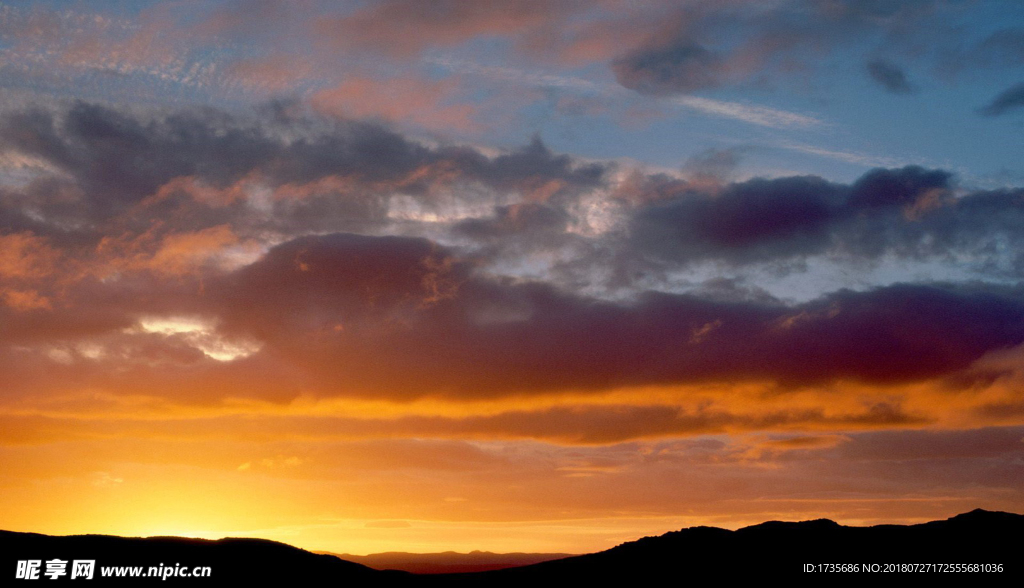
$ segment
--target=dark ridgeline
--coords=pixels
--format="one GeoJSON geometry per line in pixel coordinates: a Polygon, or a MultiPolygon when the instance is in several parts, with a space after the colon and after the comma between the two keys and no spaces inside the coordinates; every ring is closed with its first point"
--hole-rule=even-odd
{"type": "Polygon", "coordinates": [[[128,585],[158,585],[163,582],[158,578],[100,578],[100,568],[110,566],[174,567],[177,563],[184,567],[209,566],[211,570],[210,578],[167,578],[166,582],[194,583],[222,586],[270,582],[269,586],[289,586],[298,581],[320,581],[350,585],[367,585],[392,576],[405,576],[405,572],[392,571],[382,572],[329,555],[317,554],[281,543],[259,539],[229,538],[216,541],[175,537],[132,538],[98,535],[56,536],[0,531],[0,558],[4,562],[0,585],[46,585],[53,582],[42,574],[46,569],[45,560],[55,559],[68,560],[67,575],[57,579],[81,583],[79,579],[70,580],[71,560],[96,560],[95,579],[85,582],[85,586],[112,581],[128,585]],[[14,581],[18,560],[43,559],[39,581],[14,581]]]}
{"type": "Polygon", "coordinates": [[[1004,573],[938,574],[930,572],[927,578],[952,577],[972,583],[1024,578],[1024,549],[1020,546],[1024,532],[1024,515],[985,511],[980,509],[944,520],[909,526],[881,525],[870,527],[847,527],[826,519],[801,522],[768,522],[734,531],[711,527],[695,527],[623,544],[607,551],[484,574],[469,574],[433,577],[441,583],[469,583],[496,580],[505,585],[517,585],[537,579],[604,581],[645,581],[668,577],[704,580],[761,580],[773,578],[799,578],[820,582],[842,576],[853,579],[884,576],[884,573],[805,573],[803,564],[1002,563],[1004,573]]]}
{"type": "MultiPolygon", "coordinates": [[[[14,578],[17,559],[97,559],[96,583],[100,567],[122,565],[168,565],[211,566],[211,578],[168,578],[168,581],[221,585],[252,582],[270,585],[330,584],[344,586],[409,585],[443,586],[448,585],[512,586],[550,585],[555,582],[655,582],[668,578],[711,580],[757,580],[780,578],[824,581],[841,576],[853,579],[889,575],[859,571],[845,574],[804,573],[804,564],[1002,564],[1003,573],[921,573],[930,580],[942,576],[972,583],[1022,579],[1024,560],[1021,539],[1024,535],[1024,515],[977,510],[944,520],[909,526],[846,527],[828,520],[797,522],[769,522],[733,531],[709,527],[696,527],[630,542],[602,552],[490,572],[458,574],[418,575],[396,571],[379,571],[329,555],[319,555],[276,542],[250,539],[224,539],[215,541],[175,538],[126,538],[103,536],[54,537],[25,533],[0,532],[4,582],[14,578]]],[[[159,579],[134,580],[120,583],[146,584],[159,579]]]]}

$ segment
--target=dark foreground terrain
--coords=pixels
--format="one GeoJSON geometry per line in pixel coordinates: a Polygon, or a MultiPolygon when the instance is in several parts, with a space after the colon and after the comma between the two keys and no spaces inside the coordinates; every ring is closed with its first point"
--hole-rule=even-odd
{"type": "MultiPolygon", "coordinates": [[[[575,581],[628,582],[663,581],[664,577],[685,580],[760,580],[774,578],[829,581],[840,576],[856,579],[915,574],[928,581],[943,576],[981,585],[1021,580],[1024,569],[1024,515],[977,510],[944,520],[909,526],[846,527],[828,520],[797,522],[769,522],[733,531],[709,527],[694,527],[629,543],[601,552],[502,570],[478,573],[419,575],[398,571],[380,571],[330,555],[316,554],[276,542],[253,539],[224,539],[213,541],[177,538],[130,538],[90,535],[60,537],[0,531],[0,585],[50,583],[46,562],[55,559],[68,561],[67,574],[56,579],[71,581],[72,560],[96,560],[94,578],[88,585],[111,582],[134,585],[161,583],[160,577],[146,577],[150,568],[193,571],[198,567],[209,567],[209,577],[169,576],[166,581],[186,584],[233,585],[259,581],[263,585],[327,585],[353,586],[400,585],[498,585],[533,586],[575,581]],[[40,560],[39,580],[15,580],[19,560],[40,560]],[[103,568],[140,566],[141,577],[103,578],[103,568]],[[845,565],[846,572],[836,572],[836,565],[845,565]],[[810,563],[815,571],[804,571],[810,563]]],[[[121,568],[122,574],[131,574],[130,568],[121,568]]]]}

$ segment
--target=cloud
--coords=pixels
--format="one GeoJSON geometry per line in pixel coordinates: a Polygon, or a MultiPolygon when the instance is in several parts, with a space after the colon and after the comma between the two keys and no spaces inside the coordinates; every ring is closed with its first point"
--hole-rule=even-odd
{"type": "Polygon", "coordinates": [[[33,110],[8,112],[0,122],[0,151],[39,158],[58,171],[30,184],[0,219],[11,230],[30,229],[37,233],[70,232],[69,226],[85,233],[84,220],[93,223],[114,221],[139,223],[159,219],[162,223],[187,222],[191,231],[214,227],[230,220],[256,222],[264,214],[263,222],[287,230],[296,224],[345,220],[349,228],[385,220],[388,200],[397,193],[412,196],[429,206],[433,191],[457,184],[479,185],[496,193],[550,191],[550,197],[600,185],[605,166],[577,162],[568,157],[551,153],[539,139],[525,148],[487,158],[476,149],[451,146],[428,148],[380,125],[347,120],[331,121],[315,117],[254,120],[211,110],[187,110],[139,115],[78,101],[63,111],[33,110]],[[284,131],[298,134],[286,140],[284,131]]]}
{"type": "MultiPolygon", "coordinates": [[[[437,445],[452,445],[454,440],[529,440],[566,445],[607,445],[632,441],[758,431],[874,430],[926,425],[930,419],[909,413],[897,405],[880,403],[841,411],[812,408],[791,410],[762,407],[758,410],[731,410],[727,407],[702,407],[607,405],[557,407],[532,410],[513,410],[490,415],[448,416],[407,416],[386,419],[307,416],[286,416],[243,418],[229,416],[181,419],[147,419],[43,418],[32,416],[0,416],[6,430],[0,437],[0,445],[108,438],[139,438],[181,441],[195,439],[244,442],[282,440],[313,442],[380,442],[400,437],[417,439],[417,446],[432,440],[437,445]]],[[[465,448],[453,447],[454,456],[443,457],[424,447],[417,458],[406,442],[392,441],[393,449],[411,457],[395,457],[372,464],[361,465],[367,458],[358,453],[346,459],[368,469],[413,468],[467,470],[489,462],[465,448]],[[459,458],[469,460],[458,465],[459,458]]],[[[290,462],[277,457],[248,461],[234,468],[238,471],[300,469],[310,461],[292,457],[290,462]]],[[[766,446],[775,451],[793,449],[787,446],[766,446]]]]}
{"type": "Polygon", "coordinates": [[[954,79],[981,70],[997,70],[1005,68],[1015,68],[1024,63],[1024,28],[1011,26],[995,30],[982,38],[960,38],[962,32],[947,28],[950,38],[939,46],[937,60],[938,72],[943,78],[954,79]]]}
{"type": "Polygon", "coordinates": [[[987,105],[977,110],[981,115],[991,117],[1000,116],[1024,106],[1024,82],[1009,88],[998,95],[987,105]]]}
{"type": "Polygon", "coordinates": [[[1023,258],[996,245],[1004,240],[1017,244],[1024,236],[1013,224],[1021,213],[1019,190],[976,191],[956,196],[953,176],[949,172],[912,166],[896,169],[874,169],[849,185],[835,184],[813,176],[750,180],[731,184],[713,192],[684,184],[637,209],[630,220],[633,245],[636,250],[657,260],[686,265],[712,260],[737,265],[799,259],[820,255],[874,261],[888,255],[910,260],[958,258],[981,272],[1008,275],[1021,271],[1023,258]]]}
{"type": "Polygon", "coordinates": [[[20,279],[43,277],[51,273],[61,253],[49,246],[45,239],[36,236],[30,232],[19,232],[0,236],[0,277],[20,279]]]}
{"type": "MultiPolygon", "coordinates": [[[[551,152],[539,138],[520,148],[494,154],[459,145],[427,146],[377,124],[320,118],[313,113],[266,108],[246,117],[205,109],[135,113],[79,102],[67,108],[14,111],[4,115],[2,149],[10,157],[33,158],[43,164],[27,184],[4,187],[0,218],[7,239],[41,241],[54,253],[37,261],[53,266],[53,255],[69,256],[78,272],[153,271],[181,273],[247,263],[269,244],[312,232],[386,232],[401,224],[407,233],[449,243],[471,237],[483,259],[523,265],[524,256],[532,256],[531,275],[551,279],[553,270],[578,283],[596,283],[600,274],[613,275],[628,265],[641,272],[722,260],[734,266],[792,261],[825,255],[851,263],[894,255],[902,259],[944,261],[956,257],[986,275],[1009,275],[1024,266],[1012,248],[986,255],[999,239],[1019,240],[1022,236],[1011,220],[1020,215],[1014,190],[958,193],[949,172],[912,167],[871,171],[850,186],[807,177],[708,182],[690,171],[687,179],[656,174],[618,174],[612,163],[587,162],[551,152]]],[[[22,276],[12,290],[49,296],[22,276]]],[[[4,265],[29,263],[8,247],[4,265]]]]}
{"type": "Polygon", "coordinates": [[[530,238],[543,238],[544,234],[553,235],[564,234],[571,219],[570,215],[563,209],[536,202],[526,202],[518,204],[496,207],[493,217],[465,219],[455,224],[452,230],[480,240],[497,240],[506,239],[516,235],[524,235],[530,238]]]}
{"type": "Polygon", "coordinates": [[[892,157],[884,157],[855,152],[831,150],[811,145],[789,142],[776,143],[776,147],[814,155],[866,167],[894,167],[900,165],[900,160],[892,157]]]}
{"type": "Polygon", "coordinates": [[[830,237],[828,227],[839,204],[840,188],[818,178],[787,178],[774,180],[753,180],[729,187],[717,196],[706,194],[685,194],[679,198],[640,209],[634,220],[634,232],[640,248],[657,254],[696,259],[708,256],[727,256],[733,251],[742,256],[773,258],[821,249],[830,237]]]}
{"type": "MultiPolygon", "coordinates": [[[[575,91],[600,84],[549,69],[602,64],[610,67],[620,86],[647,95],[685,98],[676,103],[698,111],[774,127],[812,126],[814,117],[782,118],[771,109],[691,95],[707,89],[793,84],[802,89],[821,82],[820,66],[834,56],[863,52],[875,81],[899,92],[913,88],[893,60],[931,64],[933,68],[918,68],[950,79],[969,69],[1012,67],[1021,62],[1020,29],[1007,26],[977,40],[956,25],[956,7],[933,1],[867,4],[849,0],[813,3],[808,8],[791,3],[645,4],[516,1],[497,4],[447,1],[420,7],[401,0],[385,0],[344,8],[308,3],[261,2],[243,10],[238,3],[211,4],[196,12],[171,3],[150,7],[133,16],[11,7],[2,18],[12,40],[4,66],[9,87],[28,87],[63,96],[122,99],[153,104],[188,103],[194,99],[251,103],[293,91],[302,101],[334,114],[363,113],[433,132],[456,127],[467,133],[521,123],[529,108],[545,98],[544,93],[524,94],[507,75],[513,69],[552,88],[572,79],[575,91]],[[458,82],[428,69],[396,70],[395,62],[421,56],[424,64],[459,60],[492,73],[454,91],[458,82]],[[517,68],[476,61],[478,45],[497,41],[499,54],[512,56],[517,68]]],[[[626,120],[631,109],[609,114],[626,120]]]]}
{"type": "Polygon", "coordinates": [[[613,62],[612,69],[619,83],[625,87],[645,94],[664,95],[689,92],[694,90],[717,86],[720,82],[717,76],[716,71],[720,65],[721,58],[702,46],[684,40],[662,47],[646,48],[629,54],[613,62]]]}
{"type": "Polygon", "coordinates": [[[395,122],[409,121],[427,129],[455,131],[470,131],[479,129],[480,125],[475,119],[476,109],[470,104],[452,102],[452,98],[457,89],[457,80],[449,79],[434,82],[423,80],[397,78],[386,80],[352,77],[335,87],[317,91],[311,98],[311,103],[315,109],[325,113],[347,118],[358,119],[378,117],[395,122]]]}
{"type": "Polygon", "coordinates": [[[672,99],[674,103],[711,115],[734,119],[761,126],[776,128],[799,127],[811,127],[823,124],[821,120],[815,117],[788,111],[759,106],[692,96],[679,96],[672,99]]]}
{"type": "MultiPolygon", "coordinates": [[[[584,78],[550,74],[540,75],[509,67],[482,66],[468,62],[449,59],[436,59],[431,62],[461,74],[481,76],[505,83],[511,83],[551,90],[567,90],[589,95],[598,94],[608,100],[621,98],[622,89],[618,86],[593,82],[584,78]]],[[[775,128],[799,127],[811,127],[823,124],[821,120],[812,116],[758,105],[693,96],[677,96],[670,92],[650,92],[667,98],[666,102],[711,116],[737,120],[757,125],[775,128]]],[[[628,110],[624,117],[629,118],[628,110]]]]}
{"type": "Polygon", "coordinates": [[[113,296],[124,284],[95,284],[45,315],[4,312],[8,345],[46,345],[48,341],[99,343],[108,350],[96,359],[68,351],[63,365],[23,349],[4,360],[16,382],[20,371],[37,386],[73,381],[80,387],[130,395],[144,380],[148,393],[193,402],[218,389],[220,394],[272,399],[294,398],[298,390],[324,395],[398,400],[429,397],[469,400],[529,394],[596,393],[629,386],[708,383],[775,382],[787,389],[851,380],[881,386],[938,378],[965,369],[985,354],[1024,342],[1024,304],[1012,289],[905,285],[860,292],[843,291],[800,305],[747,302],[718,302],[693,296],[647,292],[628,304],[563,293],[541,283],[520,283],[476,274],[473,263],[424,239],[337,234],[300,238],[274,247],[259,261],[207,281],[200,292],[188,283],[155,299],[159,282],[113,296]],[[246,357],[225,363],[209,356],[205,339],[165,331],[132,332],[137,314],[178,315],[191,309],[214,318],[216,338],[226,341],[250,341],[246,357]]]}
{"type": "Polygon", "coordinates": [[[380,52],[396,57],[411,57],[433,47],[449,47],[467,42],[480,37],[513,37],[527,34],[536,29],[548,30],[553,23],[564,22],[568,17],[585,9],[588,4],[574,0],[552,3],[541,0],[515,0],[498,4],[473,2],[462,0],[450,0],[429,4],[412,3],[401,0],[386,0],[337,18],[320,20],[316,28],[318,33],[331,44],[347,49],[380,52]]]}
{"type": "MultiPolygon", "coordinates": [[[[714,431],[919,425],[940,418],[916,404],[912,392],[886,399],[882,391],[971,376],[979,361],[1024,342],[1023,297],[1002,277],[1019,275],[1020,190],[959,191],[950,172],[913,167],[873,170],[848,185],[810,176],[730,181],[738,151],[712,151],[692,160],[682,173],[654,173],[554,153],[538,138],[519,148],[490,152],[469,146],[420,143],[381,125],[325,118],[277,103],[244,115],[208,110],[142,111],[72,102],[67,107],[8,112],[2,119],[4,152],[45,162],[29,182],[2,187],[0,279],[0,359],[13,403],[95,392],[98,412],[141,394],[157,413],[179,405],[216,411],[234,400],[285,405],[304,397],[382,403],[439,402],[452,406],[549,399],[558,406],[493,409],[458,422],[409,419],[408,430],[437,436],[447,427],[473,438],[494,434],[582,443],[603,443],[653,435],[703,434],[714,431]],[[928,282],[840,290],[831,285],[797,303],[769,293],[751,268],[818,257],[849,268],[886,257],[928,263],[974,264],[989,283],[928,282]],[[611,402],[618,408],[580,407],[573,398],[599,399],[632,387],[768,387],[795,398],[808,388],[857,385],[879,391],[836,414],[816,399],[802,406],[780,406],[758,412],[711,404],[611,402]],[[718,273],[680,285],[673,272],[710,266],[718,273]]],[[[972,414],[987,419],[979,407],[1016,401],[993,391],[972,414]]],[[[387,430],[386,424],[361,423],[368,435],[387,430]]]]}
{"type": "Polygon", "coordinates": [[[874,59],[866,63],[866,69],[871,79],[891,93],[896,94],[909,94],[916,91],[914,87],[910,82],[904,70],[898,66],[888,61],[881,59],[874,59]]]}
{"type": "MultiPolygon", "coordinates": [[[[620,85],[640,93],[655,95],[676,95],[723,87],[774,84],[811,79],[825,58],[851,47],[875,46],[880,49],[901,49],[913,31],[924,30],[933,22],[945,23],[936,2],[898,3],[867,3],[842,0],[805,6],[788,3],[758,6],[748,3],[678,7],[664,16],[646,37],[611,61],[610,66],[620,85]]],[[[891,91],[904,92],[911,90],[904,73],[887,61],[875,59],[868,63],[869,75],[891,91]]],[[[935,39],[914,37],[920,44],[935,46],[935,39]]]]}
{"type": "Polygon", "coordinates": [[[349,394],[480,396],[576,389],[609,389],[622,386],[679,382],[769,380],[798,386],[845,379],[881,383],[927,378],[962,369],[987,352],[1024,342],[1024,326],[1015,329],[1024,309],[1013,292],[936,286],[897,286],[858,293],[842,291],[796,307],[710,301],[691,296],[647,293],[627,305],[561,293],[540,283],[505,283],[473,274],[472,265],[423,240],[338,234],[300,239],[273,248],[264,259],[231,275],[223,287],[225,327],[263,341],[276,353],[289,358],[327,389],[343,381],[349,394]],[[585,338],[586,333],[612,333],[605,339],[585,338]],[[837,342],[826,352],[818,343],[825,340],[837,342]]]}

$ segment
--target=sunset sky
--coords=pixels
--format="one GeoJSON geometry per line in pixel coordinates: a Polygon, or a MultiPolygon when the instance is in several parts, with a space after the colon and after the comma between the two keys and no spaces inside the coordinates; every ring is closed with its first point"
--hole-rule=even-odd
{"type": "Polygon", "coordinates": [[[321,2],[293,0],[236,2],[146,1],[0,2],[0,529],[58,534],[254,536],[335,552],[480,550],[586,552],[692,525],[735,527],[771,519],[831,518],[843,523],[920,522],[978,508],[1024,512],[1024,7],[1022,1],[752,0],[650,2],[503,0],[321,2]]]}

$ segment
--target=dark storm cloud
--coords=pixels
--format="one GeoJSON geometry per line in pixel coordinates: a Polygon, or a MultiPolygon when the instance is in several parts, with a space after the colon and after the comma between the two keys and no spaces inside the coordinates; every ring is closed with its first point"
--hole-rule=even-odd
{"type": "Polygon", "coordinates": [[[904,70],[898,66],[892,63],[882,59],[877,59],[867,62],[866,69],[871,79],[880,85],[888,91],[895,94],[907,94],[912,93],[916,90],[911,84],[904,70]]]}
{"type": "Polygon", "coordinates": [[[527,202],[519,204],[496,207],[492,217],[471,218],[456,223],[452,229],[457,232],[484,241],[499,240],[521,235],[533,238],[542,238],[546,235],[563,235],[571,217],[564,209],[546,204],[527,202]]]}
{"type": "Polygon", "coordinates": [[[633,248],[655,259],[682,264],[711,260],[739,264],[794,259],[821,254],[847,256],[852,260],[873,260],[889,253],[901,258],[945,260],[960,254],[978,271],[1015,274],[1024,269],[1024,258],[1018,252],[1018,245],[1024,245],[1024,207],[1019,189],[972,192],[954,196],[953,176],[949,172],[910,166],[899,169],[875,169],[849,185],[835,184],[813,176],[753,180],[727,185],[718,193],[676,185],[674,197],[660,193],[661,199],[637,209],[631,223],[633,248]],[[1005,249],[1004,241],[1015,245],[1005,249]]]}
{"type": "Polygon", "coordinates": [[[757,179],[729,186],[722,194],[692,193],[639,210],[634,220],[634,235],[640,248],[660,256],[684,259],[700,259],[735,256],[753,259],[769,259],[820,250],[826,245],[830,236],[827,230],[839,207],[841,188],[818,178],[796,177],[774,180],[757,179]]]}
{"type": "MultiPolygon", "coordinates": [[[[606,168],[596,164],[581,165],[568,156],[554,154],[538,139],[520,149],[490,158],[466,147],[425,147],[379,125],[351,121],[331,122],[271,117],[261,123],[211,109],[179,110],[160,116],[141,117],[96,104],[76,102],[63,112],[36,110],[7,113],[0,121],[0,150],[38,159],[62,173],[54,182],[65,192],[79,191],[78,198],[52,196],[33,203],[47,219],[73,216],[80,222],[107,219],[154,195],[175,178],[192,178],[221,190],[255,174],[275,188],[286,184],[303,186],[332,177],[346,179],[344,188],[325,189],[315,196],[335,196],[335,202],[313,201],[280,205],[284,223],[359,216],[380,220],[382,198],[395,191],[421,196],[434,185],[462,181],[479,183],[492,190],[532,193],[542,189],[547,197],[558,197],[601,184],[606,168]],[[338,202],[339,190],[347,201],[338,202]]],[[[27,228],[30,222],[16,209],[4,215],[4,225],[27,228]]],[[[217,214],[206,210],[204,217],[217,214]]]]}
{"type": "Polygon", "coordinates": [[[1011,87],[994,97],[990,103],[977,111],[982,115],[991,117],[995,116],[999,116],[1024,107],[1024,82],[1011,87]]]}
{"type": "Polygon", "coordinates": [[[923,196],[934,190],[948,190],[951,186],[952,174],[943,170],[929,170],[915,166],[909,166],[901,169],[876,169],[868,172],[854,183],[847,198],[847,205],[854,210],[879,209],[890,207],[904,207],[914,205],[923,196]]]}
{"type": "Polygon", "coordinates": [[[275,355],[286,356],[329,389],[337,385],[354,394],[489,396],[527,390],[600,389],[627,385],[724,380],[772,380],[795,386],[843,379],[882,383],[928,378],[962,369],[985,353],[1024,342],[1024,305],[1017,292],[938,286],[896,286],[858,293],[844,290],[796,307],[746,302],[721,303],[690,296],[647,292],[632,303],[614,303],[560,292],[545,284],[511,282],[478,274],[446,250],[421,239],[364,237],[340,234],[305,238],[278,246],[262,260],[233,274],[219,288],[226,328],[264,340],[275,355]]]}
{"type": "Polygon", "coordinates": [[[235,128],[227,116],[211,111],[175,114],[161,121],[145,122],[126,114],[99,105],[77,102],[64,113],[41,111],[17,112],[4,117],[0,131],[5,149],[37,157],[73,177],[100,215],[155,193],[163,183],[177,176],[200,175],[219,185],[235,180],[274,155],[274,142],[251,129],[235,128]]]}

